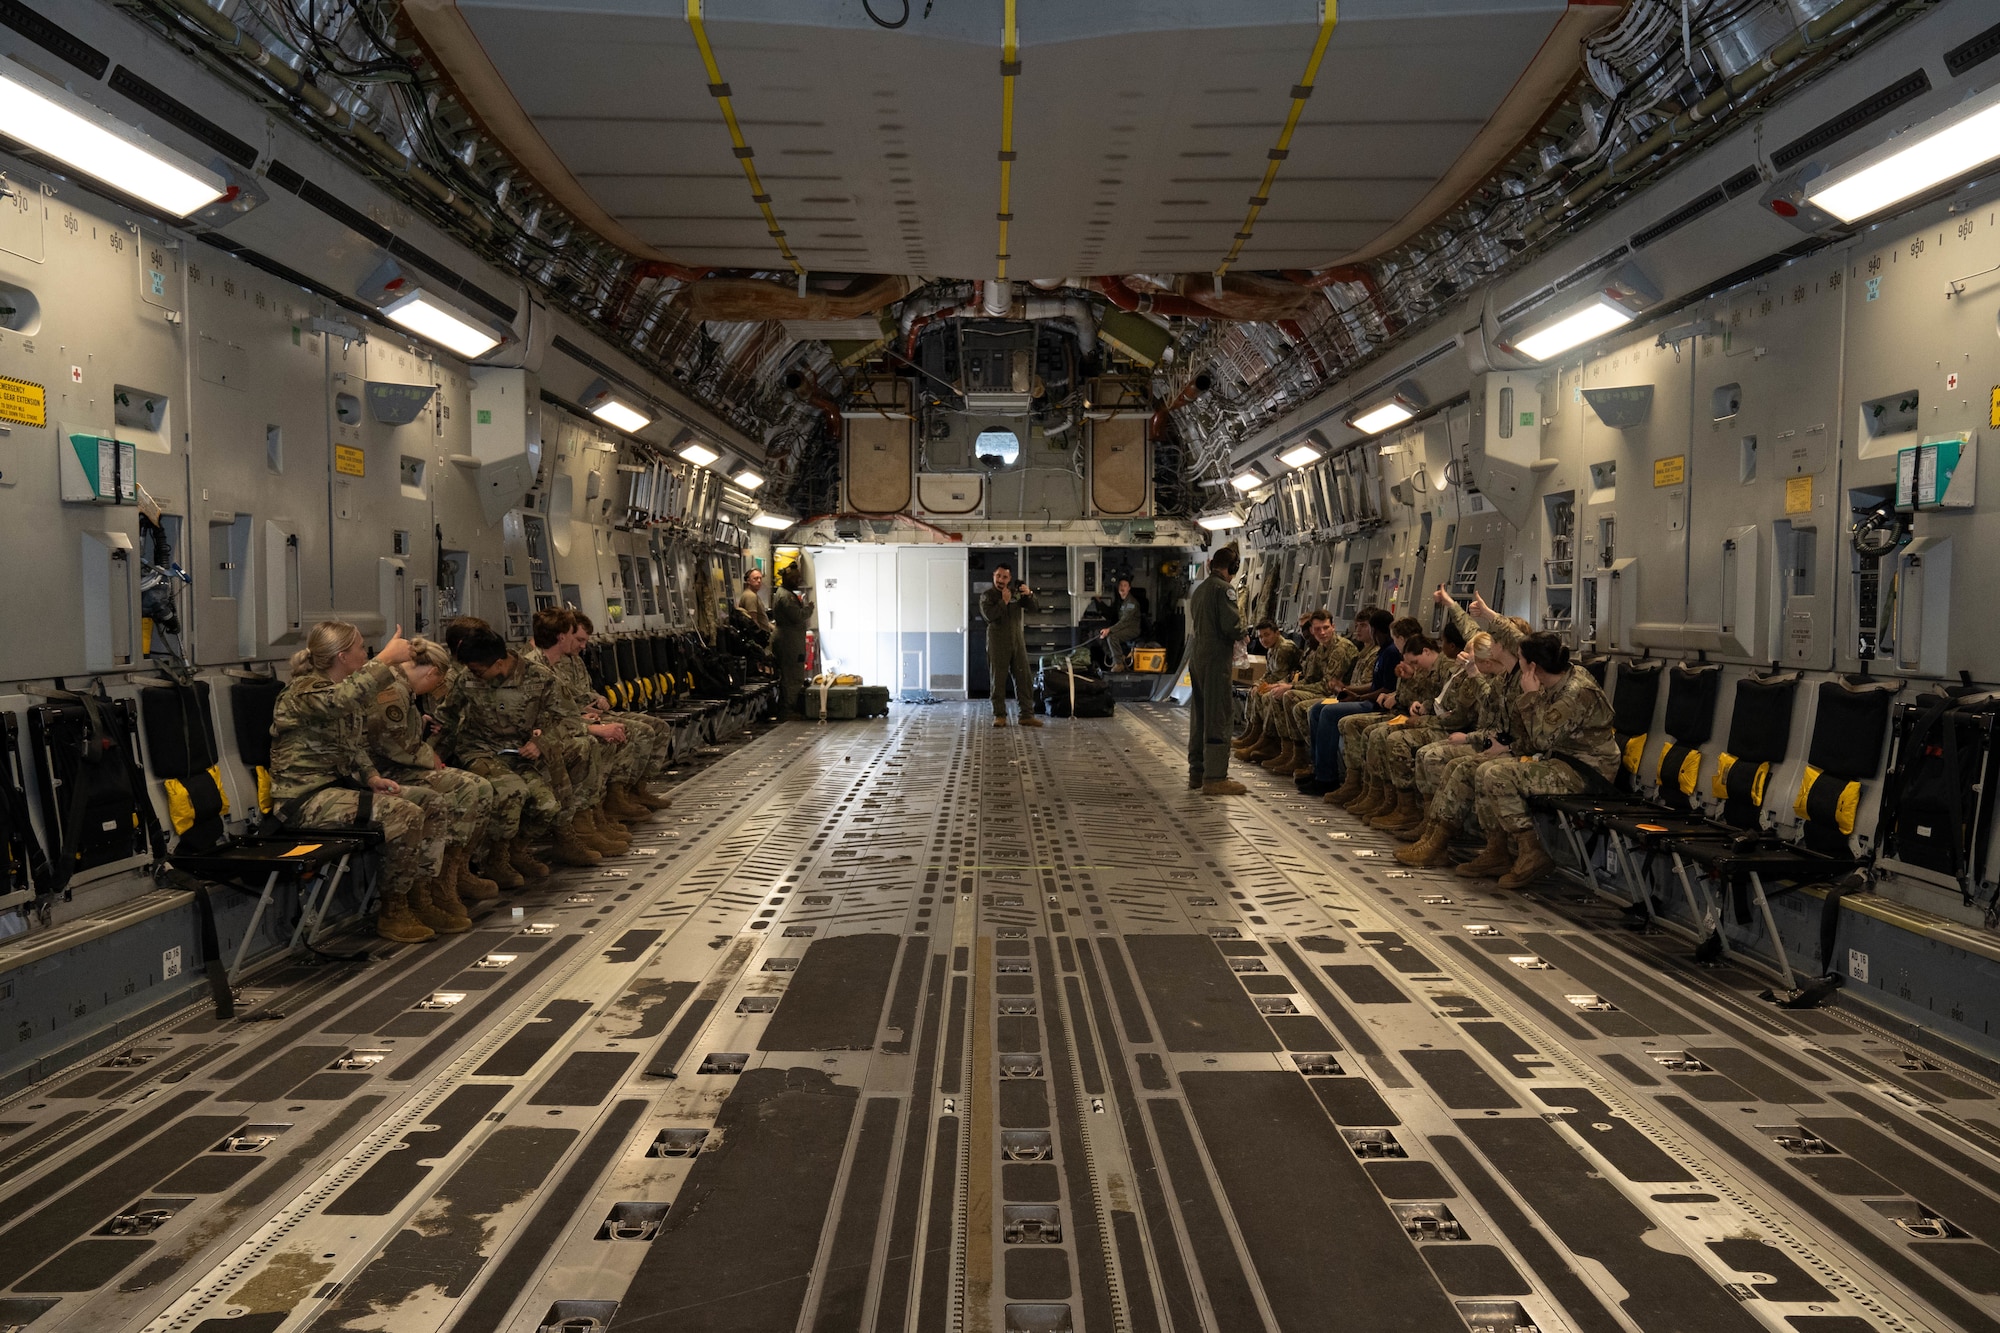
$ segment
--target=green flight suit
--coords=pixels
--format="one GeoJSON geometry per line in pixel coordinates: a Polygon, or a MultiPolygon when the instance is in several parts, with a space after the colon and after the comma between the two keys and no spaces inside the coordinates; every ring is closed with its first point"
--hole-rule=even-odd
{"type": "Polygon", "coordinates": [[[1190,786],[1227,779],[1234,725],[1231,669],[1235,648],[1245,633],[1229,580],[1211,573],[1194,591],[1189,602],[1190,633],[1187,660],[1192,689],[1189,707],[1188,765],[1190,786]]]}
{"type": "Polygon", "coordinates": [[[988,588],[980,597],[980,612],[986,623],[988,665],[994,717],[1005,719],[1008,681],[1012,680],[1020,714],[1025,715],[1032,711],[1033,689],[1031,671],[1025,639],[1025,614],[1038,609],[1033,593],[1018,594],[1004,600],[998,588],[988,588]]]}

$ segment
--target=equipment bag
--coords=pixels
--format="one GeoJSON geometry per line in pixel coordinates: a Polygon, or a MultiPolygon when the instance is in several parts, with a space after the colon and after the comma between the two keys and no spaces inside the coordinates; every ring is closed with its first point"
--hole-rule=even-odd
{"type": "Polygon", "coordinates": [[[1885,855],[1956,880],[1967,903],[1973,903],[1984,866],[1986,833],[1993,803],[1991,775],[1996,724],[2000,724],[2000,693],[1951,691],[1927,694],[1899,708],[1889,777],[1876,836],[1885,855]]]}

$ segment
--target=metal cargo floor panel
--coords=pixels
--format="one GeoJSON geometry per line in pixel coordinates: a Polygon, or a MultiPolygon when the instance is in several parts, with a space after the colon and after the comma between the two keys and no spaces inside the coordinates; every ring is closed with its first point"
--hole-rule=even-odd
{"type": "Polygon", "coordinates": [[[0,1106],[0,1211],[12,1240],[0,1324],[46,1330],[733,1333],[1349,1331],[2000,1331],[2000,1144],[1992,1089],[1975,1070],[1920,1062],[1859,1011],[1776,1011],[1747,973],[1685,967],[1671,943],[1622,930],[1615,914],[1558,882],[1513,895],[1445,872],[1400,870],[1388,837],[1253,770],[1249,797],[1213,801],[1183,788],[1183,714],[1149,704],[1037,731],[995,730],[980,705],[942,704],[851,724],[781,724],[709,758],[622,856],[498,899],[460,940],[375,950],[367,967],[273,968],[226,1031],[190,1011],[137,1038],[123,1064],[78,1068],[0,1106]]]}

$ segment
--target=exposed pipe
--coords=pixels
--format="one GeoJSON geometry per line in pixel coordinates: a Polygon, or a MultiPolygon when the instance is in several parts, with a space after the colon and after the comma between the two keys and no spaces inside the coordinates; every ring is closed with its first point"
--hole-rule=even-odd
{"type": "Polygon", "coordinates": [[[819,411],[831,429],[835,440],[841,439],[843,420],[839,406],[820,389],[816,381],[797,371],[791,371],[785,377],[785,385],[799,398],[819,411]]]}
{"type": "Polygon", "coordinates": [[[1384,326],[1392,335],[1400,329],[1398,323],[1388,309],[1375,275],[1368,269],[1360,265],[1334,265],[1316,270],[1284,270],[1283,275],[1287,280],[1308,288],[1321,289],[1340,283],[1362,286],[1384,326]]]}
{"type": "Polygon", "coordinates": [[[1073,326],[1081,352],[1086,356],[1095,351],[1097,345],[1095,309],[1088,300],[1078,297],[1025,297],[1015,303],[1013,310],[1019,312],[1020,317],[1030,320],[1065,320],[1073,326]]]}
{"type": "Polygon", "coordinates": [[[365,125],[278,56],[200,0],[160,0],[176,12],[209,32],[215,39],[253,65],[280,88],[293,95],[373,155],[384,160],[383,168],[408,179],[483,232],[490,233],[494,225],[457,191],[365,125]]]}
{"type": "Polygon", "coordinates": [[[1003,318],[1007,316],[1013,303],[1013,290],[1011,281],[1003,278],[985,280],[982,284],[984,313],[990,317],[1003,318]]]}
{"type": "Polygon", "coordinates": [[[1178,410],[1208,391],[1213,385],[1213,376],[1204,370],[1191,378],[1174,397],[1158,406],[1149,420],[1149,438],[1156,443],[1164,438],[1171,413],[1178,410]]]}
{"type": "Polygon", "coordinates": [[[1776,77],[1786,67],[1883,0],[1845,0],[1799,28],[1771,49],[1765,58],[1742,71],[1686,111],[1680,113],[1548,209],[1527,230],[1534,237],[1557,224],[1574,209],[1632,173],[1659,152],[1683,140],[1738,99],[1776,77]]]}
{"type": "Polygon", "coordinates": [[[1093,277],[1091,285],[1121,310],[1171,317],[1210,319],[1217,317],[1214,311],[1199,303],[1182,296],[1134,292],[1121,278],[1113,276],[1093,277]]]}
{"type": "Polygon", "coordinates": [[[694,318],[701,321],[750,322],[770,320],[833,320],[858,318],[875,313],[907,294],[908,280],[898,275],[874,275],[840,293],[808,289],[802,297],[793,284],[749,278],[706,278],[690,284],[688,305],[694,318]]]}

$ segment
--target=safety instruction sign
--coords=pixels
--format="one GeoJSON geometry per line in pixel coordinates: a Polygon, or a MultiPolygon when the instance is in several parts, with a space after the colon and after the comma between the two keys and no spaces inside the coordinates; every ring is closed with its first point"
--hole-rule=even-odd
{"type": "Polygon", "coordinates": [[[335,471],[340,474],[358,477],[365,476],[365,453],[361,448],[338,444],[334,446],[335,456],[335,471]]]}
{"type": "Polygon", "coordinates": [[[46,427],[46,391],[43,385],[0,375],[0,421],[16,424],[37,427],[46,427]]]}
{"type": "Polygon", "coordinates": [[[1814,491],[1812,476],[1787,478],[1785,490],[1785,511],[1787,515],[1808,513],[1812,510],[1814,491]]]}
{"type": "Polygon", "coordinates": [[[1656,488],[1660,488],[1679,485],[1685,481],[1686,455],[1678,455],[1657,460],[1653,463],[1653,483],[1656,488]]]}

